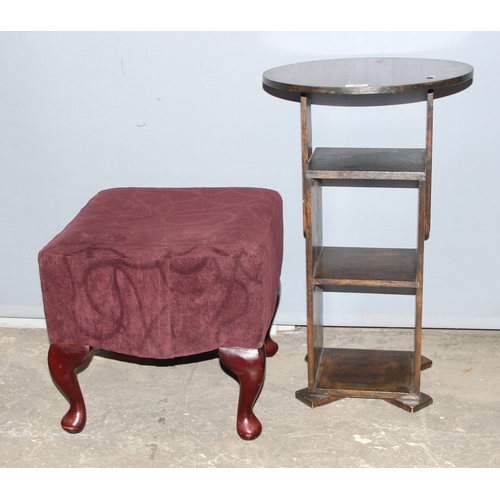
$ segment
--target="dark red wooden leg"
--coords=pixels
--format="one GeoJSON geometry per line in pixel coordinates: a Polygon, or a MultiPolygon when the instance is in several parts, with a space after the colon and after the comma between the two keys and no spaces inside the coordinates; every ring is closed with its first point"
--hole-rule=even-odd
{"type": "Polygon", "coordinates": [[[264,345],[259,349],[229,348],[219,348],[219,356],[222,363],[230,370],[236,374],[240,382],[240,390],[237,414],[237,431],[239,436],[245,440],[252,440],[257,438],[262,432],[262,426],[260,422],[253,412],[253,408],[263,384],[265,371],[266,349],[264,345]]]}
{"type": "Polygon", "coordinates": [[[270,333],[268,332],[265,339],[265,345],[266,357],[270,357],[274,356],[277,352],[279,347],[277,343],[270,337],[270,333]]]}
{"type": "MultiPolygon", "coordinates": [[[[270,337],[270,330],[266,334],[265,341],[266,357],[270,357],[274,356],[277,352],[279,347],[277,343],[270,337]]],[[[271,326],[279,306],[280,298],[280,291],[279,291],[276,302],[275,311],[272,322],[271,321],[271,326]]]]}
{"type": "Polygon", "coordinates": [[[61,421],[62,428],[70,433],[78,433],[82,431],[86,422],[86,410],[84,400],[76,374],[76,368],[86,361],[91,351],[90,347],[81,345],[63,344],[52,344],[49,349],[48,358],[48,363],[50,372],[56,384],[68,400],[70,404],[70,408],[61,421]]]}

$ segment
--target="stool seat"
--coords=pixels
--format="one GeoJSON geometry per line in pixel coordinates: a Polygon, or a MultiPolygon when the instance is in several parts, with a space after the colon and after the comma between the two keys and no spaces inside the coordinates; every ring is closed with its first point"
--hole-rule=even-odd
{"type": "Polygon", "coordinates": [[[147,358],[165,359],[191,355],[218,349],[262,349],[276,310],[283,251],[282,199],[276,191],[259,188],[131,188],[106,189],[94,196],[65,229],[39,252],[39,267],[47,329],[51,346],[82,346],[147,358]]]}

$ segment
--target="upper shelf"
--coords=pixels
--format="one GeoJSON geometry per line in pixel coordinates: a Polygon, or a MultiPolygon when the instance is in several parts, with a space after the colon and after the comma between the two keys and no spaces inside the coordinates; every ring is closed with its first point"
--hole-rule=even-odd
{"type": "Polygon", "coordinates": [[[282,66],[267,70],[263,75],[263,83],[265,90],[277,97],[292,100],[299,100],[301,94],[307,94],[319,104],[354,105],[387,104],[387,96],[395,103],[423,100],[429,90],[435,91],[437,98],[463,90],[472,83],[473,67],[465,63],[443,60],[412,58],[349,58],[304,62],[282,66]],[[345,99],[356,95],[358,100],[345,99]],[[365,99],[358,98],[365,95],[365,99]]]}
{"type": "Polygon", "coordinates": [[[314,151],[305,174],[307,178],[322,179],[376,180],[403,181],[420,181],[425,179],[426,153],[425,149],[356,148],[326,148],[318,147],[314,151]]]}

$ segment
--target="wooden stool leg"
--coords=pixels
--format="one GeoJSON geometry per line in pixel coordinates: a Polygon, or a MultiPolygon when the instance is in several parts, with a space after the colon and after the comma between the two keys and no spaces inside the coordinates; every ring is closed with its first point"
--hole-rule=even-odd
{"type": "Polygon", "coordinates": [[[279,347],[277,343],[270,337],[270,333],[268,332],[265,339],[265,347],[266,357],[270,357],[274,356],[277,352],[279,347]]]}
{"type": "Polygon", "coordinates": [[[81,345],[63,344],[52,344],[49,349],[48,358],[49,369],[55,383],[68,400],[70,404],[70,408],[61,421],[61,425],[63,429],[70,433],[78,433],[82,431],[86,422],[86,410],[84,400],[76,374],[76,368],[86,361],[91,351],[90,347],[81,345]]]}
{"type": "Polygon", "coordinates": [[[264,345],[259,349],[229,348],[219,348],[219,356],[223,365],[237,375],[240,383],[240,390],[237,415],[237,431],[239,436],[245,440],[252,440],[257,438],[262,432],[262,426],[260,422],[253,412],[253,408],[263,384],[265,371],[266,349],[264,345]]]}
{"type": "Polygon", "coordinates": [[[277,311],[279,306],[280,298],[281,284],[280,284],[277,298],[275,308],[274,316],[271,322],[271,326],[265,338],[265,343],[266,357],[270,357],[274,356],[277,352],[279,347],[277,343],[270,337],[270,331],[277,311]]]}

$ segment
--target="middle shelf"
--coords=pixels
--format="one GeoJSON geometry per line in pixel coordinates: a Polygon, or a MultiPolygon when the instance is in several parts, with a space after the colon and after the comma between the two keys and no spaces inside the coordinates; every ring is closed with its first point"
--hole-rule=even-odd
{"type": "Polygon", "coordinates": [[[319,286],[331,285],[336,286],[381,287],[416,289],[421,285],[417,279],[417,249],[383,248],[330,247],[322,247],[313,274],[312,284],[319,286]]]}

